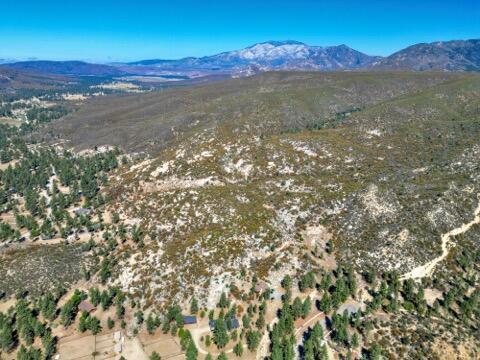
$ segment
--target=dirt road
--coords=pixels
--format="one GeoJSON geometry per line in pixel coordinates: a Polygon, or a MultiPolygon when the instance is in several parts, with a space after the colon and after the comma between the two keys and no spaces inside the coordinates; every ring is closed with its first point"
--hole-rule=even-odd
{"type": "Polygon", "coordinates": [[[437,264],[445,259],[448,255],[450,249],[452,245],[451,237],[464,233],[470,229],[474,225],[480,223],[480,200],[474,212],[474,216],[473,220],[467,223],[463,224],[459,227],[455,228],[444,234],[443,234],[441,238],[442,242],[442,254],[438,257],[427,263],[421,266],[415,268],[409,272],[401,276],[401,280],[412,279],[420,279],[424,277],[431,276],[437,264]]]}

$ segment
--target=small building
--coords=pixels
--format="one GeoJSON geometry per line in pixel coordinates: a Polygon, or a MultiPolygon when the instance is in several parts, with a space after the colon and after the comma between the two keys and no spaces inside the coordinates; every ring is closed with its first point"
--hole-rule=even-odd
{"type": "Polygon", "coordinates": [[[255,286],[255,292],[260,293],[261,293],[269,288],[268,284],[262,281],[259,281],[255,286]]]}
{"type": "Polygon", "coordinates": [[[195,324],[197,323],[197,319],[196,316],[191,316],[185,315],[187,316],[183,316],[183,321],[185,325],[195,324]]]}
{"type": "Polygon", "coordinates": [[[78,305],[78,309],[81,311],[85,311],[89,313],[94,312],[92,311],[96,310],[95,306],[89,302],[84,300],[78,305]]]}
{"type": "Polygon", "coordinates": [[[88,216],[91,212],[92,210],[89,208],[85,208],[81,207],[83,208],[79,208],[74,211],[77,216],[88,216]]]}
{"type": "Polygon", "coordinates": [[[113,336],[114,340],[114,341],[119,342],[121,341],[121,333],[120,331],[116,331],[113,336]]]}
{"type": "MultiPolygon", "coordinates": [[[[240,327],[240,325],[238,319],[234,317],[227,319],[224,320],[224,322],[226,327],[232,329],[236,329],[240,327]]],[[[209,326],[212,332],[215,328],[217,320],[210,320],[209,322],[209,326]]]]}

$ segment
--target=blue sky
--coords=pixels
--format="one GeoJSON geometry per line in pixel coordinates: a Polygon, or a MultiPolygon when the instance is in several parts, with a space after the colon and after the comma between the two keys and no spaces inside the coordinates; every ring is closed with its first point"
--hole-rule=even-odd
{"type": "Polygon", "coordinates": [[[372,55],[387,55],[413,43],[455,39],[480,38],[480,0],[435,0],[372,1],[364,0],[351,1],[267,0],[180,1],[108,0],[55,1],[43,0],[0,0],[2,16],[0,23],[0,58],[73,59],[108,62],[156,58],[178,58],[188,56],[202,56],[245,47],[257,42],[290,39],[302,41],[312,45],[326,45],[346,44],[356,49],[372,55]]]}

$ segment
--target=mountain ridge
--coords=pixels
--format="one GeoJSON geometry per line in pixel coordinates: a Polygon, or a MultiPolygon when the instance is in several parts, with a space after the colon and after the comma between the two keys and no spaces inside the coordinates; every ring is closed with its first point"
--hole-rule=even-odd
{"type": "Polygon", "coordinates": [[[230,69],[253,66],[263,66],[266,70],[285,69],[305,69],[328,70],[349,69],[362,67],[379,60],[379,56],[371,56],[350,48],[344,44],[336,46],[311,46],[295,40],[273,41],[257,43],[243,49],[224,52],[210,56],[196,57],[188,57],[176,60],[150,59],[128,63],[125,65],[147,65],[170,70],[179,68],[204,69],[230,69]],[[343,54],[342,58],[338,57],[338,52],[343,54]]]}
{"type": "Polygon", "coordinates": [[[439,41],[428,43],[421,43],[415,44],[396,52],[389,56],[380,60],[372,66],[373,69],[386,70],[442,71],[480,71],[480,39],[469,39],[465,40],[439,41]]]}
{"type": "Polygon", "coordinates": [[[179,75],[195,78],[218,74],[236,77],[253,75],[260,72],[284,70],[317,71],[367,70],[392,71],[480,71],[480,39],[441,41],[429,43],[420,43],[409,46],[386,57],[368,55],[344,44],[331,46],[312,46],[296,40],[270,41],[256,43],[244,48],[201,57],[187,57],[179,59],[148,59],[123,63],[98,64],[81,61],[50,61],[46,60],[28,61],[0,64],[0,68],[6,68],[61,75],[86,76],[103,76],[118,77],[131,75],[138,76],[152,76],[179,75]]]}

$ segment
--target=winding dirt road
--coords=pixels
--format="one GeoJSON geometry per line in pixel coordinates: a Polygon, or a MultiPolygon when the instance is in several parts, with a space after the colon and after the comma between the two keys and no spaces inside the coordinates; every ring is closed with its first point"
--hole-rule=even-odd
{"type": "Polygon", "coordinates": [[[409,272],[401,276],[401,280],[412,279],[420,279],[424,277],[431,276],[437,264],[442,261],[448,256],[450,248],[452,247],[451,237],[464,233],[470,229],[474,225],[480,223],[480,198],[479,202],[474,212],[474,219],[467,223],[463,224],[459,227],[455,228],[444,234],[443,234],[441,238],[442,242],[442,254],[438,257],[423,265],[413,269],[409,272]]]}

